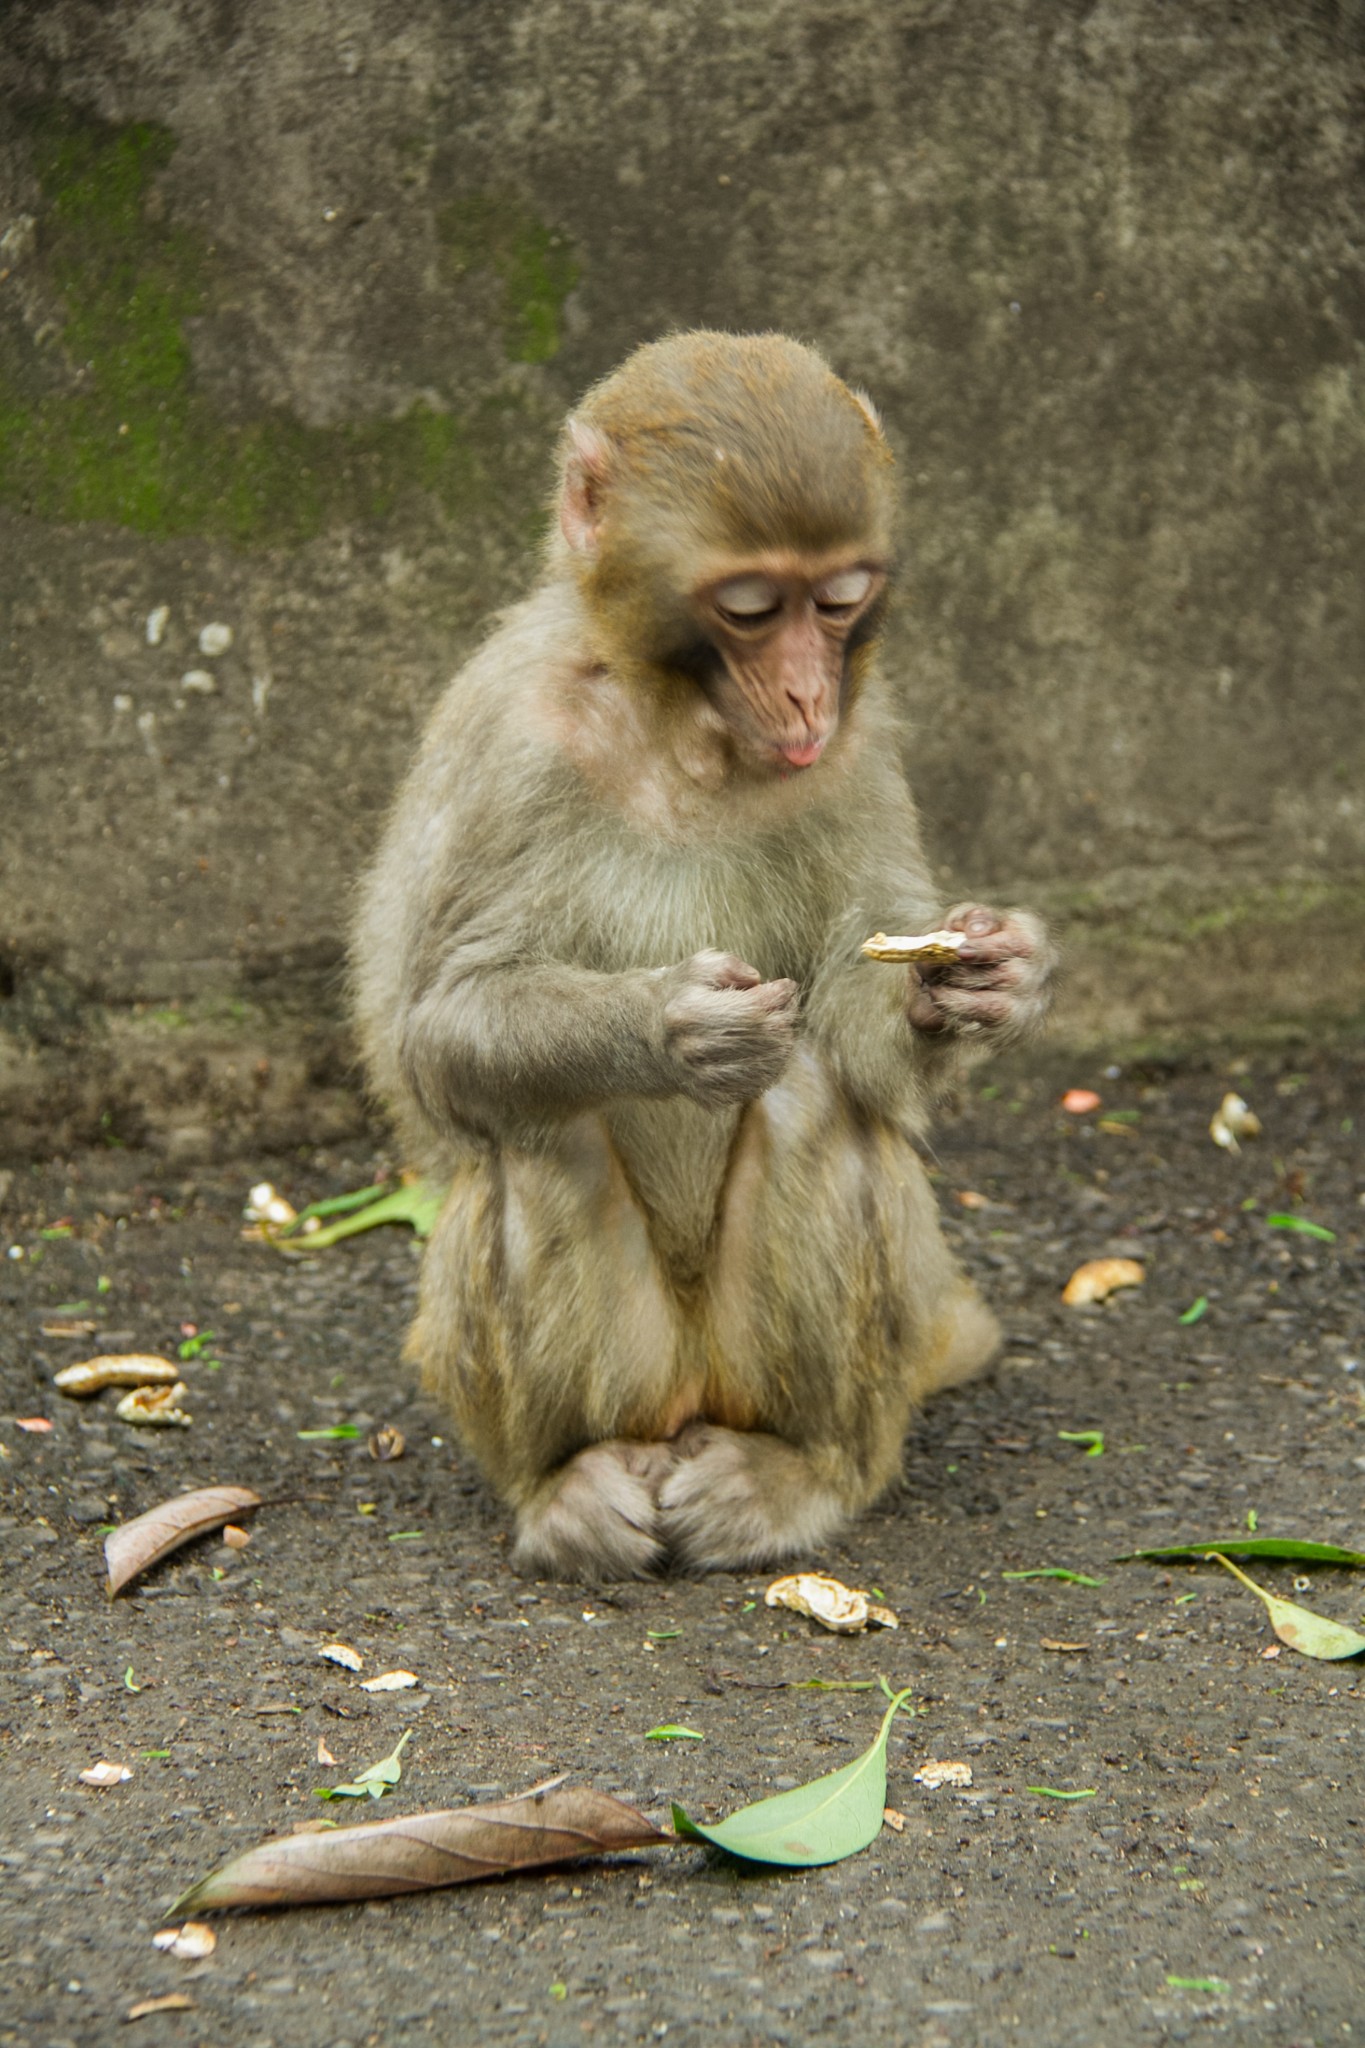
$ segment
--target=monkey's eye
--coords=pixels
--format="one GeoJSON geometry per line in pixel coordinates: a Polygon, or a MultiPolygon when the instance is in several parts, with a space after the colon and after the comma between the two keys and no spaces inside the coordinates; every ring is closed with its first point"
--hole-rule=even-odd
{"type": "Polygon", "coordinates": [[[815,590],[815,601],[821,609],[838,610],[848,608],[861,603],[867,596],[871,588],[873,579],[869,571],[861,568],[852,568],[827,577],[815,590]]]}
{"type": "Polygon", "coordinates": [[[722,614],[744,624],[759,623],[774,615],[780,607],[780,597],[777,587],[766,577],[756,575],[736,578],[720,586],[713,594],[713,602],[722,614]]]}

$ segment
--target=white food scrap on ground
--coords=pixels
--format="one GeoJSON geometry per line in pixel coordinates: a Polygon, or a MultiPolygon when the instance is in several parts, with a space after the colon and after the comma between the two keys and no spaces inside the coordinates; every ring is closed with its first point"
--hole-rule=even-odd
{"type": "Polygon", "coordinates": [[[787,1608],[811,1618],[830,1631],[843,1634],[862,1632],[870,1625],[898,1629],[899,1620],[890,1608],[874,1602],[866,1591],[849,1587],[827,1574],[802,1573],[778,1578],[765,1591],[765,1606],[787,1608]]]}
{"type": "Polygon", "coordinates": [[[961,1789],[969,1788],[973,1782],[972,1768],[967,1764],[959,1761],[940,1761],[930,1759],[914,1772],[914,1782],[932,1790],[946,1786],[961,1789]]]}
{"type": "Polygon", "coordinates": [[[1062,1293],[1062,1301],[1069,1306],[1081,1306],[1102,1300],[1115,1291],[1144,1284],[1146,1278],[1145,1269],[1138,1261],[1127,1258],[1104,1258],[1084,1263],[1074,1271],[1062,1293]]]}

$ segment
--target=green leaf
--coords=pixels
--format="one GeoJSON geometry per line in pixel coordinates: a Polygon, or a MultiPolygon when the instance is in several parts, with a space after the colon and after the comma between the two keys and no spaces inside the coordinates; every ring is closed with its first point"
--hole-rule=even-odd
{"type": "Polygon", "coordinates": [[[646,1733],[646,1739],[657,1740],[673,1740],[677,1739],[704,1740],[704,1734],[679,1724],[659,1724],[646,1733]]]}
{"type": "Polygon", "coordinates": [[[789,1682],[791,1689],[814,1689],[824,1691],[860,1691],[876,1689],[876,1682],[872,1680],[836,1680],[819,1677],[812,1677],[804,1680],[789,1682]]]}
{"type": "Polygon", "coordinates": [[[386,1756],[359,1773],[355,1781],[330,1787],[315,1788],[315,1796],[327,1800],[335,1798],[370,1797],[377,1800],[400,1781],[402,1773],[401,1752],[412,1734],[410,1728],[402,1735],[392,1751],[386,1756]]]}
{"type": "Polygon", "coordinates": [[[1053,1579],[1097,1588],[1108,1582],[1105,1577],[1088,1575],[1057,1567],[1046,1567],[1002,1572],[1000,1577],[1007,1580],[1027,1580],[1041,1578],[1053,1579]]]}
{"type": "Polygon", "coordinates": [[[446,1189],[420,1179],[384,1191],[383,1187],[358,1191],[306,1209],[287,1229],[270,1231],[270,1241],[290,1250],[314,1253],[359,1232],[387,1223],[408,1223],[419,1238],[429,1237],[445,1202],[446,1189]],[[315,1220],[325,1214],[337,1215],[339,1219],[319,1230],[303,1233],[304,1222],[315,1220]]]}
{"type": "Polygon", "coordinates": [[[1276,1636],[1290,1647],[1313,1659],[1331,1661],[1352,1657],[1365,1653],[1365,1635],[1351,1628],[1266,1591],[1226,1557],[1216,1551],[1209,1554],[1260,1599],[1266,1607],[1276,1636]]]}
{"type": "Polygon", "coordinates": [[[852,1763],[813,1782],[745,1807],[713,1827],[695,1824],[678,1804],[673,1805],[673,1823],[678,1835],[704,1840],[743,1860],[793,1867],[813,1867],[843,1860],[867,1847],[881,1831],[886,1800],[886,1753],[892,1719],[913,1688],[892,1695],[873,1745],[852,1763]]]}
{"type": "Polygon", "coordinates": [[[1226,1539],[1210,1539],[1203,1542],[1145,1549],[1116,1558],[1114,1562],[1161,1561],[1173,1559],[1203,1560],[1216,1553],[1360,1568],[1365,1566],[1365,1552],[1355,1551],[1328,1544],[1303,1540],[1233,1535],[1226,1539]]]}
{"type": "Polygon", "coordinates": [[[186,1361],[198,1357],[207,1345],[216,1339],[216,1333],[210,1330],[187,1337],[177,1347],[178,1358],[186,1361]]]}
{"type": "Polygon", "coordinates": [[[298,1439],[303,1441],[322,1440],[355,1440],[363,1433],[358,1425],[351,1423],[344,1423],[326,1427],[297,1432],[298,1439]]]}
{"type": "Polygon", "coordinates": [[[646,1630],[647,1639],[654,1642],[668,1641],[681,1637],[683,1631],[678,1628],[659,1630],[646,1630]]]}
{"type": "Polygon", "coordinates": [[[1165,1979],[1167,1987],[1218,1995],[1225,1995],[1229,1987],[1224,1981],[1215,1977],[1203,1978],[1191,1978],[1168,1974],[1165,1979]]]}
{"type": "Polygon", "coordinates": [[[1336,1233],[1330,1229],[1306,1218],[1286,1213],[1268,1214],[1265,1220],[1269,1227],[1289,1230],[1327,1242],[1335,1242],[1336,1233]]]}
{"type": "Polygon", "coordinates": [[[1104,1441],[1103,1432],[1098,1430],[1076,1431],[1059,1431],[1058,1436],[1060,1440],[1087,1447],[1086,1455],[1092,1457],[1102,1455],[1104,1450],[1104,1441]]]}
{"type": "Polygon", "coordinates": [[[1032,1785],[1025,1788],[1031,1794],[1061,1801],[1078,1801],[1097,1796],[1097,1788],[1089,1788],[1070,1790],[1038,1785],[1032,1785]]]}
{"type": "Polygon", "coordinates": [[[1179,1316],[1178,1321],[1181,1325],[1190,1325],[1199,1321],[1207,1311],[1209,1304],[1208,1298],[1200,1294],[1188,1309],[1179,1316]]]}
{"type": "Polygon", "coordinates": [[[1246,1526],[1248,1531],[1253,1534],[1256,1532],[1258,1525],[1258,1514],[1256,1509],[1253,1508],[1248,1510],[1246,1520],[1246,1526]]]}

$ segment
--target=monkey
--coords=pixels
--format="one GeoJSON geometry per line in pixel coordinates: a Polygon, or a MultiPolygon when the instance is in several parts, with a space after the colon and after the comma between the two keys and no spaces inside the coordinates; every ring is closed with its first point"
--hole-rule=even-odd
{"type": "Polygon", "coordinates": [[[531,595],[506,613],[439,702],[362,889],[352,952],[357,1024],[369,1074],[411,1159],[450,1187],[427,1245],[409,1350],[515,1522],[514,1565],[528,1575],[599,1581],[668,1570],[742,1569],[811,1550],[887,1487],[918,1404],[987,1364],[999,1341],[998,1323],[946,1247],[921,1153],[930,1111],[969,1051],[1023,1037],[1046,1008],[1054,948],[1035,915],[965,902],[941,916],[902,763],[900,712],[878,656],[896,565],[892,450],[871,401],[842,382],[813,349],[784,337],[697,331],[646,344],[591,390],[564,426],[543,569],[531,595]],[[867,934],[938,925],[967,935],[951,964],[888,967],[861,956],[867,934]]]}

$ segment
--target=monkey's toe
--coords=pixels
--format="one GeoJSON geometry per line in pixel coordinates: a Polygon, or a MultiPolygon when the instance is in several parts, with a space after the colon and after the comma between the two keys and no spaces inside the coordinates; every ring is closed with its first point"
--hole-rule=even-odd
{"type": "Polygon", "coordinates": [[[659,1530],[675,1563],[692,1570],[738,1569],[775,1563],[820,1542],[847,1518],[844,1503],[815,1480],[800,1450],[760,1432],[740,1432],[705,1424],[693,1424],[679,1438],[680,1459],[665,1480],[659,1496],[659,1530]]]}
{"type": "Polygon", "coordinates": [[[569,1460],[520,1512],[512,1564],[523,1575],[578,1580],[606,1580],[647,1576],[664,1562],[664,1547],[657,1530],[657,1497],[667,1458],[648,1454],[666,1452],[666,1446],[620,1442],[593,1445],[569,1460]]]}

